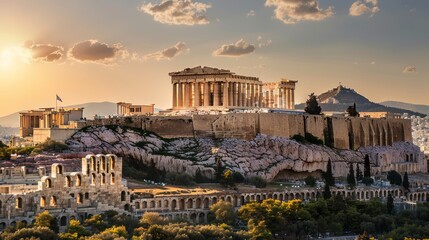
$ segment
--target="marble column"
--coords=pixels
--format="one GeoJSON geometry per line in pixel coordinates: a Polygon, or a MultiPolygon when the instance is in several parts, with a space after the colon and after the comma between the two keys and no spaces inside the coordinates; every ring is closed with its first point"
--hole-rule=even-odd
{"type": "Polygon", "coordinates": [[[283,97],[282,98],[283,104],[282,108],[286,109],[288,108],[287,104],[287,100],[286,95],[287,97],[287,92],[286,88],[282,88],[283,93],[283,97]]]}
{"type": "Polygon", "coordinates": [[[229,103],[229,84],[228,82],[224,82],[223,85],[223,105],[224,107],[228,107],[229,103]]]}
{"type": "Polygon", "coordinates": [[[214,102],[213,106],[217,106],[221,105],[218,103],[220,102],[219,99],[220,101],[219,96],[219,91],[220,85],[219,87],[219,82],[214,82],[214,102]]]}
{"type": "Polygon", "coordinates": [[[171,107],[176,108],[177,106],[177,85],[175,82],[173,85],[173,106],[171,107]]]}
{"type": "Polygon", "coordinates": [[[235,106],[240,106],[241,108],[242,104],[242,90],[241,83],[236,83],[237,85],[236,84],[237,88],[237,105],[235,106]]]}
{"type": "Polygon", "coordinates": [[[274,90],[272,89],[270,89],[269,94],[269,107],[272,108],[274,107],[274,90]]]}
{"type": "Polygon", "coordinates": [[[233,95],[234,93],[233,100],[233,104],[234,106],[238,106],[238,83],[234,82],[233,85],[233,95]]]}
{"type": "Polygon", "coordinates": [[[185,102],[184,107],[190,107],[190,85],[189,83],[185,83],[185,95],[184,93],[185,97],[184,95],[185,99],[185,102]]]}
{"type": "Polygon", "coordinates": [[[234,99],[233,84],[234,83],[230,82],[228,84],[228,95],[229,97],[228,102],[228,106],[233,106],[234,104],[234,99]]]}
{"type": "Polygon", "coordinates": [[[295,109],[295,100],[294,93],[294,89],[291,89],[291,109],[295,109]]]}
{"type": "Polygon", "coordinates": [[[255,107],[255,84],[251,84],[251,90],[250,103],[250,107],[253,107],[251,108],[255,107]]]}
{"type": "Polygon", "coordinates": [[[276,90],[278,90],[277,103],[277,108],[282,108],[282,90],[280,87],[276,90]]]}
{"type": "Polygon", "coordinates": [[[195,82],[194,85],[194,106],[197,107],[201,106],[201,102],[200,95],[201,97],[200,90],[200,84],[197,82],[195,82]]]}
{"type": "Polygon", "coordinates": [[[183,85],[182,83],[178,83],[178,105],[179,109],[181,107],[183,107],[183,85]]]}
{"type": "Polygon", "coordinates": [[[204,101],[204,105],[202,106],[207,107],[210,105],[210,86],[209,82],[205,82],[204,85],[204,97],[203,95],[204,101]]]}
{"type": "Polygon", "coordinates": [[[250,93],[251,87],[249,83],[246,83],[246,105],[247,107],[251,107],[251,101],[250,103],[251,97],[251,91],[250,93]]]}

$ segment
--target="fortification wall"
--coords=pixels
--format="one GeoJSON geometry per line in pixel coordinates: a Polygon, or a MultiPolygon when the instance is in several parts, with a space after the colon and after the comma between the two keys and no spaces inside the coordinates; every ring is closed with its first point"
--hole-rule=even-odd
{"type": "Polygon", "coordinates": [[[310,115],[304,115],[277,113],[229,113],[231,114],[208,115],[178,116],[167,116],[131,117],[100,119],[87,121],[85,125],[79,126],[110,125],[119,125],[140,128],[156,133],[165,138],[211,137],[218,138],[229,138],[252,139],[258,134],[263,134],[290,138],[296,135],[304,136],[308,133],[324,141],[326,145],[340,149],[349,149],[356,150],[362,147],[375,146],[390,146],[395,142],[403,142],[407,141],[412,142],[411,129],[411,121],[402,119],[383,119],[330,117],[310,115]]]}
{"type": "Polygon", "coordinates": [[[142,129],[156,133],[161,136],[167,138],[191,137],[194,137],[193,119],[189,116],[174,116],[170,117],[148,117],[144,118],[141,124],[142,129]]]}

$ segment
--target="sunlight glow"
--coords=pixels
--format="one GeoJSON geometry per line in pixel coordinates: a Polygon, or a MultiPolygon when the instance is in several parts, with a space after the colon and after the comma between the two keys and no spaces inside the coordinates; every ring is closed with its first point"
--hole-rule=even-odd
{"type": "Polygon", "coordinates": [[[4,71],[9,70],[13,68],[18,64],[23,63],[29,63],[31,59],[31,54],[27,49],[20,47],[8,47],[1,51],[0,52],[0,70],[4,71]]]}

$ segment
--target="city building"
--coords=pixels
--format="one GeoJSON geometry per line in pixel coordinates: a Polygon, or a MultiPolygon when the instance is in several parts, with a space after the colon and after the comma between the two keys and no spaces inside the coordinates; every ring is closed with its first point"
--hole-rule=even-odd
{"type": "Polygon", "coordinates": [[[360,116],[360,117],[377,118],[382,118],[397,119],[401,119],[402,117],[400,113],[387,112],[383,111],[385,112],[359,112],[360,116]]]}
{"type": "Polygon", "coordinates": [[[64,141],[78,130],[77,122],[83,120],[83,108],[62,108],[58,109],[50,108],[42,108],[42,109],[20,112],[20,137],[32,137],[34,143],[44,142],[48,138],[58,141],[64,141]]]}
{"type": "Polygon", "coordinates": [[[132,116],[149,115],[153,115],[154,113],[154,104],[144,105],[133,105],[132,103],[120,102],[118,103],[117,104],[117,115],[120,116],[132,116]]]}

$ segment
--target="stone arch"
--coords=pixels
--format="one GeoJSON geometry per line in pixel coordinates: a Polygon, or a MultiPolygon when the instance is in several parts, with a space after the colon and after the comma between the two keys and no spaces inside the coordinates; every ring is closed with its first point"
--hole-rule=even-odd
{"type": "Polygon", "coordinates": [[[110,178],[110,184],[115,184],[115,174],[113,173],[111,173],[110,178]]]}
{"type": "Polygon", "coordinates": [[[215,204],[217,201],[217,197],[212,197],[212,204],[215,204]]]}
{"type": "Polygon", "coordinates": [[[159,200],[157,206],[158,208],[162,208],[162,202],[163,201],[159,200]]]}
{"type": "Polygon", "coordinates": [[[67,226],[67,217],[66,216],[62,216],[60,219],[60,226],[67,226]]]}
{"type": "Polygon", "coordinates": [[[6,223],[4,222],[0,222],[0,230],[4,230],[6,227],[6,223]]]}
{"type": "Polygon", "coordinates": [[[179,202],[179,210],[184,210],[185,208],[185,200],[184,199],[180,199],[179,202]]]}
{"type": "Polygon", "coordinates": [[[109,161],[111,170],[114,170],[115,168],[115,162],[116,160],[115,155],[114,157],[113,155],[109,157],[109,161]]]}
{"type": "Polygon", "coordinates": [[[261,197],[258,193],[256,196],[256,201],[259,202],[261,201],[261,197]]]}
{"type": "Polygon", "coordinates": [[[244,205],[245,203],[245,196],[241,195],[240,198],[240,205],[244,205]]]}
{"type": "Polygon", "coordinates": [[[190,215],[190,219],[191,223],[197,223],[197,214],[195,213],[191,213],[190,215]]]}
{"type": "Polygon", "coordinates": [[[195,206],[196,204],[195,208],[199,209],[203,207],[201,206],[202,204],[201,198],[197,198],[196,201],[196,202],[195,206]]]}
{"type": "Polygon", "coordinates": [[[46,205],[46,197],[45,196],[41,196],[40,201],[40,207],[44,208],[46,205]]]}
{"type": "Polygon", "coordinates": [[[169,208],[169,202],[166,198],[164,201],[164,206],[163,207],[167,209],[169,208]]]}
{"type": "Polygon", "coordinates": [[[187,209],[192,209],[193,207],[193,199],[188,199],[187,202],[187,207],[186,205],[187,209]]]}
{"type": "Polygon", "coordinates": [[[96,185],[96,175],[97,174],[93,173],[91,175],[90,181],[91,185],[96,185]]]}
{"type": "Polygon", "coordinates": [[[106,171],[106,157],[103,155],[104,156],[100,156],[101,162],[101,166],[100,164],[101,168],[101,171],[106,171]]]}
{"type": "Polygon", "coordinates": [[[65,187],[71,187],[71,180],[70,176],[66,176],[65,179],[65,187]]]}
{"type": "Polygon", "coordinates": [[[78,204],[82,204],[83,202],[83,194],[82,193],[78,193],[77,196],[77,202],[78,204]]]}
{"type": "Polygon", "coordinates": [[[50,199],[50,206],[57,206],[57,197],[55,196],[51,196],[50,199]]]}
{"type": "Polygon", "coordinates": [[[201,212],[201,213],[198,214],[198,221],[197,219],[198,223],[204,223],[205,221],[205,214],[201,212]]]}
{"type": "Polygon", "coordinates": [[[76,186],[81,186],[82,180],[82,178],[80,174],[77,174],[76,177],[76,186]]]}
{"type": "Polygon", "coordinates": [[[148,201],[143,201],[142,204],[142,208],[145,209],[148,207],[147,202],[148,201]]]}
{"type": "Polygon", "coordinates": [[[232,201],[231,196],[227,196],[226,198],[226,202],[232,203],[232,201]]]}
{"type": "Polygon", "coordinates": [[[238,197],[234,195],[233,198],[233,202],[232,203],[234,207],[237,207],[238,205],[238,197]]]}
{"type": "Polygon", "coordinates": [[[59,174],[63,174],[63,166],[59,164],[59,165],[56,166],[56,173],[59,174]]]}
{"type": "Polygon", "coordinates": [[[156,201],[152,200],[150,202],[150,208],[155,208],[155,202],[156,201]]]}
{"type": "Polygon", "coordinates": [[[50,178],[46,178],[48,179],[45,179],[45,184],[46,188],[52,188],[52,180],[50,178]]]}
{"type": "Polygon", "coordinates": [[[204,209],[209,209],[209,198],[204,198],[203,205],[204,209]]]}
{"type": "Polygon", "coordinates": [[[251,197],[248,195],[247,194],[245,203],[249,203],[251,201],[251,197]]]}
{"type": "Polygon", "coordinates": [[[126,193],[127,192],[123,191],[121,193],[121,201],[126,201],[126,193]]]}
{"type": "Polygon", "coordinates": [[[91,171],[96,171],[96,160],[95,156],[91,156],[90,160],[91,162],[91,171]]]}
{"type": "Polygon", "coordinates": [[[105,173],[102,173],[101,176],[101,184],[104,185],[106,184],[106,177],[105,173]]]}
{"type": "Polygon", "coordinates": [[[277,200],[278,198],[278,197],[277,193],[274,193],[273,195],[273,199],[277,200]]]}
{"type": "Polygon", "coordinates": [[[128,203],[124,205],[124,210],[127,211],[131,211],[130,204],[128,204],[128,203]]]}
{"type": "Polygon", "coordinates": [[[176,210],[177,206],[177,200],[175,199],[174,198],[171,202],[171,210],[174,211],[176,210]]]}

